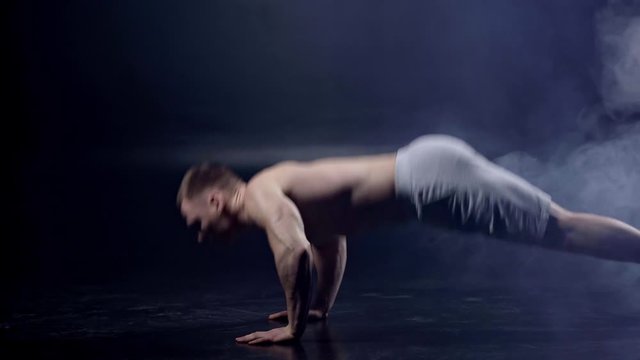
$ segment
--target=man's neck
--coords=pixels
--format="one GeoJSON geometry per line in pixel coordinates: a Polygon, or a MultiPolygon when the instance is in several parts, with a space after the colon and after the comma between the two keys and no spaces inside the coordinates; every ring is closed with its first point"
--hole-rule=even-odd
{"type": "Polygon", "coordinates": [[[233,193],[232,199],[233,207],[236,212],[238,220],[242,223],[248,225],[250,222],[248,217],[245,211],[245,200],[246,184],[241,182],[235,189],[233,193]]]}

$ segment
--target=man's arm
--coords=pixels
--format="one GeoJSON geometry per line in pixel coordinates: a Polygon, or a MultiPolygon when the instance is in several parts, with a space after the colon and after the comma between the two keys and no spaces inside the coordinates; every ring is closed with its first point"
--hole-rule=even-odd
{"type": "Polygon", "coordinates": [[[311,271],[313,258],[310,244],[305,237],[302,221],[294,204],[288,204],[276,210],[277,215],[272,222],[266,229],[268,239],[272,250],[277,271],[280,281],[285,292],[289,325],[293,337],[300,337],[305,329],[310,299],[311,271]]]}
{"type": "Polygon", "coordinates": [[[346,264],[347,257],[346,236],[337,234],[336,238],[320,246],[312,245],[313,258],[318,277],[316,296],[310,308],[312,312],[317,310],[322,318],[326,317],[333,306],[341,284],[346,264]]]}
{"type": "Polygon", "coordinates": [[[277,272],[286,296],[287,310],[289,323],[287,327],[274,329],[264,332],[257,332],[238,338],[238,341],[253,344],[264,342],[273,342],[290,340],[300,337],[305,330],[310,299],[311,270],[313,261],[311,247],[305,235],[302,219],[296,206],[276,185],[266,184],[253,192],[249,211],[259,225],[263,227],[267,234],[269,244],[273,253],[277,272]]]}

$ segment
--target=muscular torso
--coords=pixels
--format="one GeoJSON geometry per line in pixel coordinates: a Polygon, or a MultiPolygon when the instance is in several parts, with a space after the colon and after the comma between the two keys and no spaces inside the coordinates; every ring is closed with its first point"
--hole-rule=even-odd
{"type": "Polygon", "coordinates": [[[321,242],[329,236],[339,234],[349,235],[382,223],[402,220],[411,216],[407,208],[395,199],[395,152],[378,155],[351,157],[328,158],[307,162],[289,161],[277,164],[260,172],[248,184],[258,186],[261,178],[266,177],[278,183],[282,190],[296,205],[304,223],[305,233],[310,243],[321,242]]]}

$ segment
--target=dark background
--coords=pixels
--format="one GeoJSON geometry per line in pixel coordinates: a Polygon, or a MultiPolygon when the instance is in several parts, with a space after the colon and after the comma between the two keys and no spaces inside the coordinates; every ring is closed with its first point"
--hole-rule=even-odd
{"type": "MultiPolygon", "coordinates": [[[[7,235],[2,238],[3,313],[10,316],[23,302],[80,286],[130,286],[144,290],[202,286],[223,294],[273,290],[279,287],[267,244],[261,234],[250,234],[230,248],[215,244],[196,245],[195,234],[187,232],[174,203],[181,175],[189,165],[206,159],[225,161],[247,179],[259,169],[281,160],[392,151],[423,133],[446,133],[461,137],[489,157],[540,186],[567,208],[611,215],[640,227],[640,139],[637,90],[619,85],[611,74],[628,41],[640,39],[623,31],[639,19],[637,1],[574,0],[569,1],[358,1],[300,2],[239,0],[235,1],[22,1],[3,4],[5,18],[3,136],[8,161],[4,203],[7,235]]],[[[344,289],[370,288],[400,281],[418,284],[436,282],[452,286],[505,287],[511,291],[541,287],[571,288],[578,294],[595,288],[617,291],[608,306],[640,304],[640,267],[569,255],[475,237],[466,238],[413,224],[376,230],[351,240],[344,289]]],[[[622,75],[626,80],[639,75],[637,71],[622,75]]]]}

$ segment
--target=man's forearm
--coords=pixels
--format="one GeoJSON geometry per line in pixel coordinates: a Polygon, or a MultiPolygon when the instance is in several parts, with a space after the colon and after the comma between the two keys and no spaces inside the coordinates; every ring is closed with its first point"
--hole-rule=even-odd
{"type": "Polygon", "coordinates": [[[319,310],[326,316],[331,308],[332,308],[340,288],[346,264],[346,239],[342,237],[336,242],[329,247],[319,248],[314,247],[314,262],[318,275],[318,279],[316,295],[311,307],[312,310],[319,310]]]}
{"type": "Polygon", "coordinates": [[[290,250],[289,256],[283,257],[277,266],[278,274],[286,296],[287,310],[290,330],[294,336],[299,337],[303,334],[306,326],[308,309],[309,311],[310,296],[312,257],[312,253],[309,247],[301,247],[303,248],[290,250]]]}

